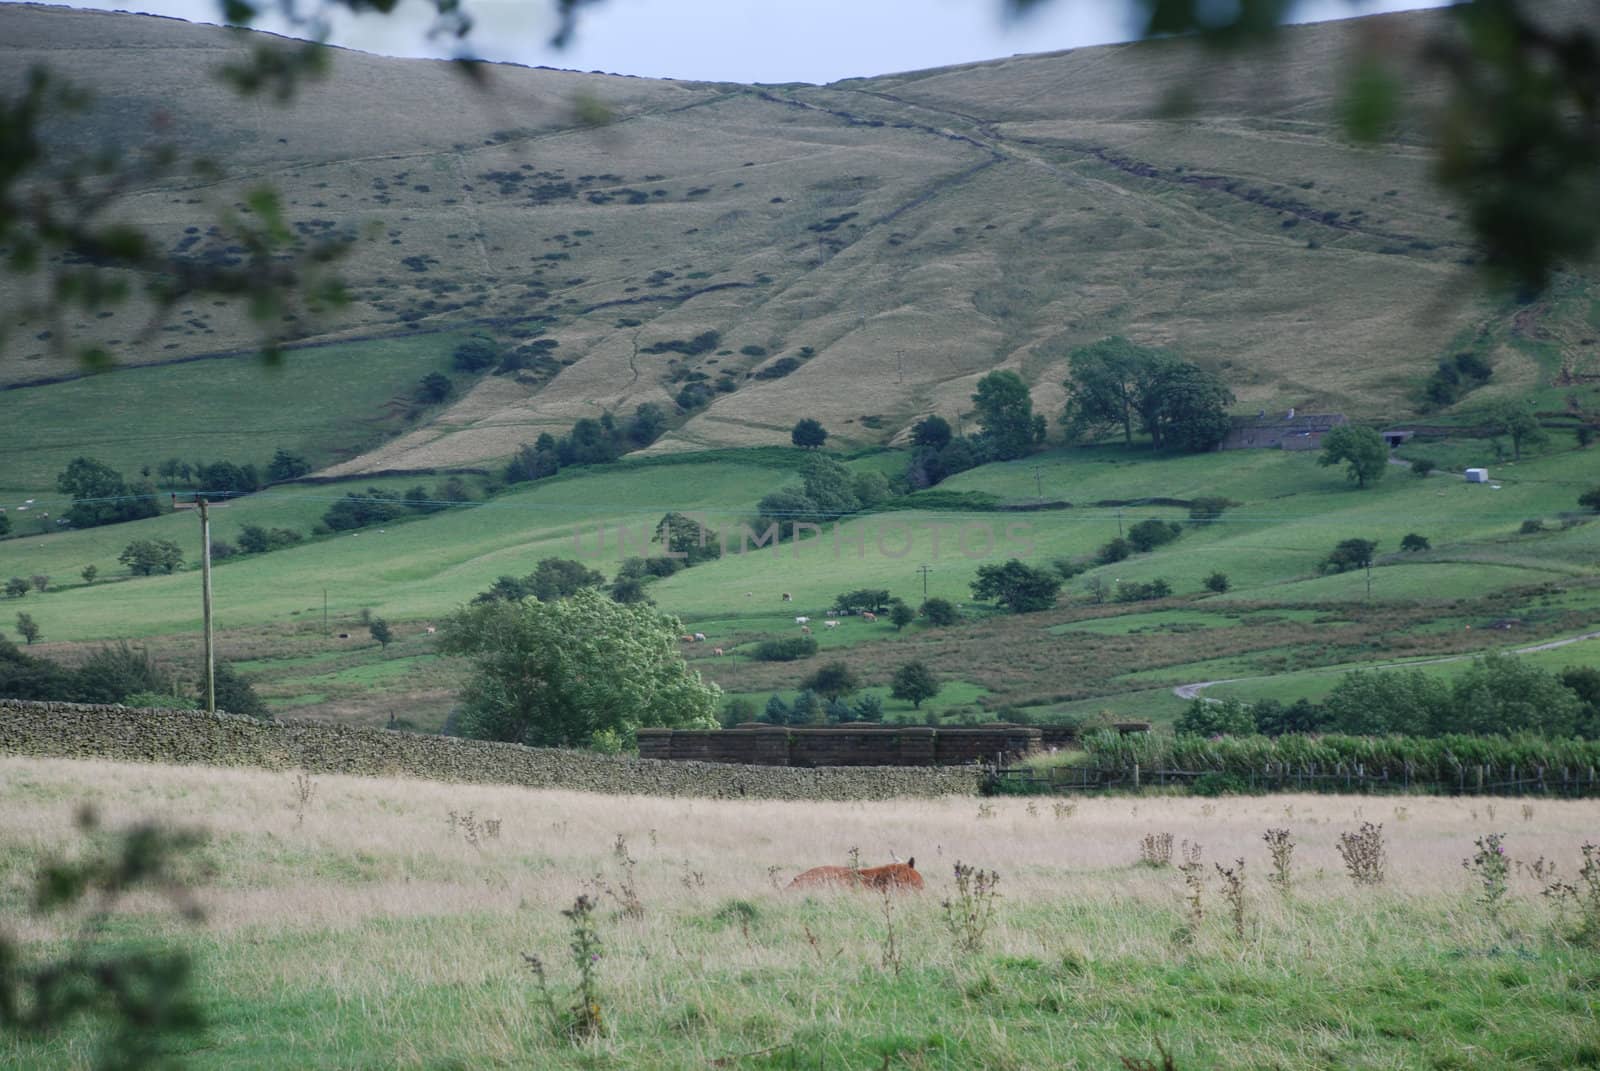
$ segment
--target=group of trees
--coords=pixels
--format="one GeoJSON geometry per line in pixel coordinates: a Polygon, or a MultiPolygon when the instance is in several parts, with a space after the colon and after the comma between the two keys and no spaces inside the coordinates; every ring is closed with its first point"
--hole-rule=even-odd
{"type": "MultiPolygon", "coordinates": [[[[800,691],[793,704],[786,703],[779,694],[771,695],[759,719],[772,724],[794,726],[863,723],[882,723],[884,715],[883,701],[876,695],[869,693],[850,700],[864,685],[858,674],[844,661],[832,661],[821,666],[802,681],[800,691]]],[[[912,702],[918,710],[922,701],[937,696],[942,684],[925,663],[913,660],[898,667],[889,681],[890,697],[912,702]]]]}
{"type": "Polygon", "coordinates": [[[119,473],[100,461],[86,457],[79,457],[71,461],[56,480],[57,490],[73,498],[72,504],[63,517],[74,527],[85,528],[157,516],[160,510],[155,488],[147,482],[129,482],[119,473]]]}
{"type": "Polygon", "coordinates": [[[507,483],[527,482],[555,475],[561,468],[574,465],[609,463],[631,450],[650,445],[666,430],[668,421],[665,411],[653,402],[638,405],[632,416],[619,421],[609,410],[597,418],[582,418],[575,422],[569,433],[558,439],[549,433],[542,433],[532,445],[524,444],[504,469],[504,477],[507,483]]]}
{"type": "MultiPolygon", "coordinates": [[[[258,489],[264,484],[254,464],[237,465],[231,462],[192,462],[170,457],[157,464],[154,471],[168,487],[181,482],[189,486],[218,493],[248,493],[258,489]]],[[[296,479],[309,473],[313,467],[304,456],[279,446],[265,469],[266,482],[282,482],[296,479]]],[[[142,473],[147,477],[151,474],[147,465],[142,473]]]]}
{"type": "Polygon", "coordinates": [[[1125,442],[1132,444],[1135,427],[1149,435],[1154,448],[1198,453],[1216,448],[1231,428],[1227,410],[1236,398],[1218,376],[1165,351],[1133,344],[1125,338],[1113,337],[1074,350],[1069,357],[1071,374],[1065,382],[1069,401],[1060,419],[1070,437],[1080,439],[1113,430],[1121,431],[1125,442]]]}
{"type": "MultiPolygon", "coordinates": [[[[471,495],[465,483],[457,476],[440,481],[431,491],[420,483],[401,493],[370,486],[364,494],[348,492],[324,513],[321,519],[321,529],[328,531],[347,531],[390,522],[409,517],[429,514],[450,508],[452,504],[470,501],[471,495]]],[[[275,537],[269,534],[267,550],[298,542],[298,535],[285,529],[274,529],[275,537]]],[[[244,549],[244,535],[240,536],[240,546],[244,549]]]]}
{"type": "MultiPolygon", "coordinates": [[[[177,708],[201,706],[204,700],[204,677],[181,684],[170,670],[158,665],[148,652],[123,642],[99,647],[74,668],[23,653],[9,640],[0,635],[0,698],[177,708]]],[[[257,717],[270,717],[270,711],[248,681],[226,662],[217,662],[214,672],[217,709],[257,717]]]]}
{"type": "Polygon", "coordinates": [[[119,556],[119,560],[135,575],[146,576],[159,572],[169,574],[182,565],[184,555],[182,549],[175,543],[169,540],[147,540],[131,541],[119,556]]]}
{"type": "Polygon", "coordinates": [[[777,523],[780,533],[794,524],[822,524],[882,503],[892,496],[892,491],[886,477],[877,472],[853,473],[840,462],[818,453],[806,458],[801,469],[801,486],[784,486],[763,497],[757,505],[757,524],[764,528],[777,523]]]}
{"type": "Polygon", "coordinates": [[[1600,738],[1600,669],[1572,666],[1557,674],[1512,656],[1491,652],[1474,659],[1464,672],[1449,682],[1418,669],[1355,670],[1345,675],[1321,705],[1302,699],[1287,705],[1271,699],[1248,705],[1237,700],[1193,702],[1175,724],[1176,732],[1208,736],[1332,732],[1355,735],[1538,734],[1554,737],[1600,738]]]}

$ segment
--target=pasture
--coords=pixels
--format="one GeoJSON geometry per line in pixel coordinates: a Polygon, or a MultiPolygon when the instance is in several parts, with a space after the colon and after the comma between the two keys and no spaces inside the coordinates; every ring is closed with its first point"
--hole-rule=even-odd
{"type": "MultiPolygon", "coordinates": [[[[206,921],[192,926],[144,896],[129,902],[108,931],[120,947],[188,948],[209,1028],[179,1047],[191,1068],[403,1067],[916,1068],[1110,1067],[1170,1050],[1177,1068],[1571,1068],[1600,1066],[1592,1012],[1600,952],[1575,937],[1581,917],[1540,894],[1551,876],[1575,882],[1600,803],[1399,797],[1280,796],[1209,801],[1160,797],[815,804],[622,798],[411,781],[318,776],[302,794],[293,772],[219,770],[0,758],[0,916],[31,959],[59,950],[70,919],[29,915],[24,882],[45,855],[83,851],[72,814],[91,801],[108,829],[146,818],[209,830],[198,891],[206,921]],[[539,955],[559,1011],[576,977],[565,910],[581,892],[597,897],[592,994],[603,1032],[575,1040],[552,1028],[523,953],[539,955]],[[863,866],[914,856],[929,888],[922,894],[781,891],[800,868],[850,864],[855,850],[863,866]],[[1356,885],[1347,874],[1337,843],[1364,822],[1381,823],[1388,864],[1381,884],[1356,885]],[[957,861],[1000,874],[982,932],[949,915],[957,861]],[[1481,875],[1462,866],[1484,834],[1501,832],[1511,864],[1503,905],[1487,907],[1481,875]],[[1279,891],[1263,834],[1285,828],[1294,842],[1288,893],[1279,891]],[[1242,906],[1236,913],[1216,864],[1236,869],[1243,858],[1242,906]],[[1202,864],[1183,871],[1187,846],[1202,864]]],[[[96,1039],[84,1026],[36,1043],[0,1042],[0,1064],[38,1069],[87,1067],[96,1039]]]]}

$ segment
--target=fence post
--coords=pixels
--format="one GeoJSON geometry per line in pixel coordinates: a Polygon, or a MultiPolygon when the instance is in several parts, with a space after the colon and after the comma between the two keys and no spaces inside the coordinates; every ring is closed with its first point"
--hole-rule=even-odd
{"type": "Polygon", "coordinates": [[[1134,790],[1138,790],[1140,786],[1140,764],[1136,762],[1132,764],[1132,782],[1134,790]]]}

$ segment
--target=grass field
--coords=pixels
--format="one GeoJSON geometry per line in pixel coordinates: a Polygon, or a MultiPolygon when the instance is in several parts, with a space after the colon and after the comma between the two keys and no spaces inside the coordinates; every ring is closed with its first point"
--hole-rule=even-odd
{"type": "MultiPolygon", "coordinates": [[[[189,948],[209,1029],[179,1048],[191,1068],[409,1067],[922,1068],[1110,1067],[1169,1048],[1177,1068],[1571,1068],[1600,1066],[1592,1012],[1600,953],[1575,943],[1528,867],[1538,859],[1571,881],[1600,812],[1589,802],[1289,796],[1249,799],[1107,798],[1054,809],[1049,801],[955,799],[857,804],[748,803],[626,798],[420,782],[319,777],[300,821],[292,773],[211,770],[0,758],[0,903],[30,958],[50,954],[70,920],[27,915],[22,883],[45,853],[81,851],[71,825],[76,805],[92,800],[109,828],[148,818],[208,829],[203,926],[184,924],[145,898],[112,925],[117,942],[189,948]],[[563,910],[583,891],[599,897],[596,996],[606,1033],[575,1045],[549,1029],[521,953],[541,955],[561,1003],[574,977],[563,910]],[[929,887],[923,894],[785,893],[779,888],[803,866],[847,863],[854,848],[866,865],[914,855],[929,887]],[[944,922],[957,860],[1000,873],[992,923],[971,948],[961,948],[944,922]],[[1515,865],[1498,921],[1476,900],[1482,887],[1461,864],[1484,833],[1501,832],[1515,865]],[[1389,859],[1385,883],[1363,888],[1347,879],[1335,843],[1364,820],[1382,824],[1389,859]],[[1199,847],[1202,920],[1193,922],[1177,868],[1140,865],[1140,838],[1162,832],[1199,847]],[[1286,827],[1295,842],[1290,895],[1274,890],[1263,832],[1286,827]],[[1244,859],[1242,938],[1212,864],[1244,859]],[[470,842],[449,814],[499,819],[499,835],[470,842]],[[642,913],[625,918],[605,890],[631,886],[642,913]]],[[[34,1045],[0,1039],[0,1063],[33,1069],[87,1067],[95,1038],[83,1027],[34,1045]]]]}

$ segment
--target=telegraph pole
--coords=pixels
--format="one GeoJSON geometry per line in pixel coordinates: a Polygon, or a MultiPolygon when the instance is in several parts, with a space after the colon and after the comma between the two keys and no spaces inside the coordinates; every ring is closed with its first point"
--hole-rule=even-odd
{"type": "Polygon", "coordinates": [[[924,602],[927,598],[927,590],[928,576],[932,570],[930,566],[924,563],[920,565],[917,571],[921,574],[923,586],[924,602]]]}
{"type": "Polygon", "coordinates": [[[205,696],[206,710],[210,713],[215,713],[215,677],[211,567],[211,548],[207,499],[203,497],[196,497],[201,523],[202,553],[203,614],[205,674],[205,696]]]}
{"type": "Polygon", "coordinates": [[[324,630],[325,636],[329,634],[328,623],[328,599],[326,586],[322,589],[323,599],[323,608],[324,630]]]}
{"type": "Polygon", "coordinates": [[[1042,467],[1036,463],[1031,469],[1036,481],[1036,498],[1042,500],[1042,467]]]}

